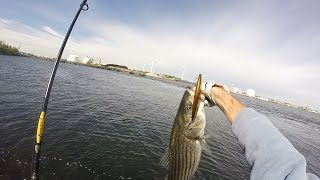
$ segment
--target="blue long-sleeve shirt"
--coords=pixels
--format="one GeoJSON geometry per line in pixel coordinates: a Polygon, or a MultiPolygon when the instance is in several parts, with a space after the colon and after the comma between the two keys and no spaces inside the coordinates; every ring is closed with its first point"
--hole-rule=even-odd
{"type": "Polygon", "coordinates": [[[298,152],[293,146],[265,116],[250,108],[244,108],[237,116],[232,126],[232,131],[238,139],[240,145],[244,150],[247,161],[251,170],[250,180],[320,180],[315,174],[306,173],[306,161],[303,155],[298,152]]]}

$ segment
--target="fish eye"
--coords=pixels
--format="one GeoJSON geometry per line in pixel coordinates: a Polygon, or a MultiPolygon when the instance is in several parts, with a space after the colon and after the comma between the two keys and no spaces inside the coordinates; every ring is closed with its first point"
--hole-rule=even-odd
{"type": "Polygon", "coordinates": [[[190,105],[188,105],[187,107],[187,111],[188,109],[189,111],[192,110],[192,106],[190,105]]]}

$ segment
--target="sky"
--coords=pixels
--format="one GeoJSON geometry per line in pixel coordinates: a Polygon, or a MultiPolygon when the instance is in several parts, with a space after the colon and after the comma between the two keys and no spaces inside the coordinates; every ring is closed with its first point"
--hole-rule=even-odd
{"type": "MultiPolygon", "coordinates": [[[[155,59],[154,72],[169,74],[181,77],[184,70],[184,79],[194,81],[200,72],[206,80],[210,80],[231,86],[231,82],[244,91],[249,88],[256,90],[256,95],[273,98],[303,106],[307,106],[320,111],[320,0],[314,0],[260,0],[203,0],[199,1],[193,0],[158,1],[152,0],[88,0],[89,10],[81,13],[72,33],[62,57],[66,58],[72,54],[77,54],[81,58],[88,56],[98,59],[102,59],[102,64],[111,63],[125,65],[131,68],[142,70],[144,64],[147,71],[151,68],[151,61],[155,59]]],[[[22,1],[0,0],[0,40],[15,46],[20,46],[21,51],[52,57],[56,57],[65,34],[82,0],[40,0],[22,1]]]]}

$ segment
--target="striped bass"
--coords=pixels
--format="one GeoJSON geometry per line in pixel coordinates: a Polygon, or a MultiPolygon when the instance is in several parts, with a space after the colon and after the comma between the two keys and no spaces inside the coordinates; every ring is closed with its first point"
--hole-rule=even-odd
{"type": "Polygon", "coordinates": [[[169,171],[166,179],[171,180],[187,180],[191,179],[194,175],[198,167],[200,160],[201,155],[202,147],[205,143],[204,136],[204,130],[206,122],[205,118],[204,107],[204,100],[205,98],[203,94],[200,93],[199,100],[195,101],[194,99],[195,93],[193,89],[187,88],[183,96],[177,113],[172,128],[169,146],[161,160],[161,164],[167,167],[169,171]],[[193,102],[197,102],[197,111],[193,119],[192,118],[193,102]]]}

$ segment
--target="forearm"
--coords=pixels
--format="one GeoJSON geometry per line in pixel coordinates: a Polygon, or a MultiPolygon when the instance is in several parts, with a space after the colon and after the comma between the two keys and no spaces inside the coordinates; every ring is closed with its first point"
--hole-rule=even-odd
{"type": "Polygon", "coordinates": [[[245,155],[250,168],[251,168],[251,179],[260,179],[267,180],[272,179],[301,180],[312,179],[307,177],[306,170],[306,163],[305,159],[279,131],[276,127],[274,127],[267,117],[250,108],[246,108],[240,112],[232,125],[232,131],[237,138],[241,147],[245,151],[245,155]]]}
{"type": "Polygon", "coordinates": [[[247,108],[221,87],[213,87],[211,92],[216,104],[224,113],[232,125],[232,130],[239,142],[241,147],[245,150],[246,159],[251,169],[251,179],[298,179],[305,180],[318,179],[316,176],[306,173],[306,162],[304,158],[281,133],[272,124],[266,117],[250,108],[247,108]]]}
{"type": "Polygon", "coordinates": [[[230,122],[232,124],[233,124],[235,119],[239,113],[241,111],[246,107],[238,101],[238,100],[233,97],[226,91],[223,88],[214,86],[212,89],[212,97],[214,97],[214,100],[219,108],[222,110],[230,122]]]}

